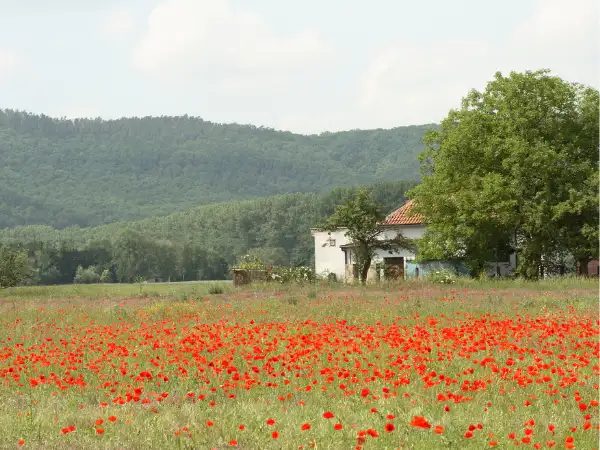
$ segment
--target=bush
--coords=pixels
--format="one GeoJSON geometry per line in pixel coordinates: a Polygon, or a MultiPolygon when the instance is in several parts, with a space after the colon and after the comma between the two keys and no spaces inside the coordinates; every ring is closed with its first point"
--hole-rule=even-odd
{"type": "Polygon", "coordinates": [[[29,278],[30,274],[29,264],[26,252],[14,250],[0,244],[0,289],[2,289],[19,285],[25,282],[29,278]]]}
{"type": "Polygon", "coordinates": [[[208,293],[212,295],[217,295],[225,293],[224,292],[224,287],[218,284],[213,284],[215,285],[210,285],[208,289],[208,293]]]}
{"type": "Polygon", "coordinates": [[[91,284],[100,282],[101,278],[100,274],[97,273],[95,266],[90,266],[84,269],[80,264],[77,268],[75,276],[73,282],[77,284],[91,284]]]}
{"type": "Polygon", "coordinates": [[[290,268],[283,267],[271,266],[267,268],[267,281],[271,281],[283,283],[306,283],[304,282],[312,283],[316,278],[316,277],[312,269],[306,266],[290,268]]]}
{"type": "MultiPolygon", "coordinates": [[[[311,283],[315,281],[316,277],[315,273],[311,268],[304,266],[296,267],[268,266],[263,263],[259,258],[246,255],[240,258],[239,268],[260,273],[261,275],[261,281],[269,282],[290,283],[311,283]],[[264,278],[263,280],[262,273],[264,270],[264,278]]],[[[255,278],[251,281],[257,281],[255,278]]]]}
{"type": "Polygon", "coordinates": [[[433,283],[447,284],[451,284],[456,283],[457,279],[457,274],[447,269],[440,269],[431,272],[426,276],[427,280],[433,283]]]}

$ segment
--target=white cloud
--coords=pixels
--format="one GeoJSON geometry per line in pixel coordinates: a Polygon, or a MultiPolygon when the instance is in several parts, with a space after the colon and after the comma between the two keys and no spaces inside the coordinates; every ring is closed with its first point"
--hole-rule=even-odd
{"type": "Polygon", "coordinates": [[[7,50],[0,49],[0,76],[4,75],[8,75],[14,72],[17,68],[19,64],[18,58],[15,53],[7,50]]]}
{"type": "Polygon", "coordinates": [[[599,7],[597,0],[537,0],[536,2],[533,16],[518,27],[513,36],[514,44],[520,44],[526,47],[538,47],[548,50],[553,50],[557,47],[569,47],[575,42],[581,42],[592,39],[597,42],[598,20],[599,7]],[[592,32],[596,32],[596,36],[589,36],[592,32]]]}
{"type": "Polygon", "coordinates": [[[311,112],[295,113],[284,116],[279,125],[282,129],[317,132],[327,130],[333,131],[357,128],[385,128],[404,125],[438,122],[446,116],[449,109],[459,107],[462,98],[473,88],[482,90],[497,70],[508,76],[509,72],[548,68],[555,74],[567,80],[590,84],[599,87],[600,79],[599,5],[596,0],[538,0],[531,16],[527,17],[500,42],[493,45],[483,40],[437,41],[427,44],[406,41],[384,47],[374,54],[365,69],[361,83],[357,88],[358,95],[346,105],[332,104],[311,112]]]}
{"type": "MultiPolygon", "coordinates": [[[[262,16],[252,12],[240,10],[228,0],[165,0],[152,11],[149,18],[147,32],[134,52],[134,64],[140,69],[157,76],[169,76],[184,77],[191,74],[224,72],[226,77],[236,79],[242,76],[261,74],[273,75],[287,69],[297,68],[319,60],[328,49],[316,33],[309,29],[280,36],[276,35],[262,16]]],[[[229,81],[234,84],[239,82],[229,81]]]]}
{"type": "Polygon", "coordinates": [[[576,81],[598,86],[600,81],[600,42],[599,37],[600,7],[597,0],[537,0],[533,15],[521,24],[511,35],[508,51],[513,57],[514,70],[549,68],[558,75],[572,81],[576,81]]]}
{"type": "Polygon", "coordinates": [[[132,32],[136,26],[134,16],[131,10],[120,8],[111,11],[101,24],[101,33],[105,36],[111,38],[120,38],[132,32]]]}
{"type": "Polygon", "coordinates": [[[358,101],[359,110],[370,125],[383,127],[431,122],[440,120],[450,108],[459,107],[461,99],[470,89],[484,84],[486,79],[493,75],[488,59],[489,49],[485,43],[462,41],[444,41],[428,45],[403,43],[384,50],[374,57],[366,72],[358,101]]]}

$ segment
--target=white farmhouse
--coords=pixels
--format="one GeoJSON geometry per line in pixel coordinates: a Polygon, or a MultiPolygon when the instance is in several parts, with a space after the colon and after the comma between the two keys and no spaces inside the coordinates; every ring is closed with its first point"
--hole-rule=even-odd
{"type": "MultiPolygon", "coordinates": [[[[351,281],[357,276],[352,253],[352,244],[346,234],[347,228],[340,228],[330,232],[311,229],[315,244],[315,272],[320,275],[335,274],[337,281],[351,281]]],[[[383,273],[378,273],[377,267],[382,263],[387,267],[387,276],[395,278],[419,277],[434,269],[453,266],[449,263],[441,261],[424,264],[415,263],[416,254],[406,249],[387,250],[377,249],[367,279],[372,280],[380,277],[383,273]]],[[[420,214],[410,213],[413,202],[409,200],[396,210],[389,214],[382,223],[384,230],[380,239],[391,239],[400,233],[408,239],[418,239],[422,237],[426,228],[423,218],[420,214]]],[[[514,255],[505,255],[505,261],[489,263],[489,274],[505,276],[511,273],[517,264],[514,255]]]]}

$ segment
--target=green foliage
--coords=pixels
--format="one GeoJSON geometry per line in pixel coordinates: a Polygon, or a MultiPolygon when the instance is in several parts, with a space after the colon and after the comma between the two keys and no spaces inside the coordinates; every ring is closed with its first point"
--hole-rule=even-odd
{"type": "Polygon", "coordinates": [[[464,98],[461,109],[450,111],[438,129],[429,131],[425,137],[426,151],[420,156],[423,180],[409,195],[415,199],[415,211],[423,213],[429,224],[420,248],[420,259],[465,259],[474,272],[482,272],[486,263],[512,251],[517,251],[519,274],[527,278],[536,278],[545,264],[557,254],[567,252],[585,263],[598,255],[598,90],[567,82],[544,71],[511,74],[507,78],[498,73],[483,92],[472,91],[464,98]]]}
{"type": "Polygon", "coordinates": [[[348,229],[345,234],[353,245],[352,249],[356,262],[361,283],[365,284],[368,271],[377,248],[387,250],[412,247],[410,241],[400,234],[390,240],[382,236],[385,230],[381,223],[386,217],[382,207],[374,198],[371,191],[363,188],[357,191],[355,195],[347,197],[345,203],[337,206],[334,212],[319,228],[324,231],[332,231],[342,228],[348,229]]]}
{"type": "Polygon", "coordinates": [[[316,277],[314,272],[311,268],[302,266],[300,267],[285,267],[269,266],[267,273],[267,281],[270,281],[282,283],[297,283],[295,284],[311,283],[315,281],[316,277]]]}
{"type": "Polygon", "coordinates": [[[222,285],[218,284],[211,284],[208,289],[208,293],[212,295],[217,295],[222,294],[224,293],[224,289],[222,285]]]}
{"type": "Polygon", "coordinates": [[[256,256],[244,255],[238,259],[238,263],[236,265],[238,268],[246,270],[262,270],[266,268],[265,263],[261,259],[256,256]]]}
{"type": "Polygon", "coordinates": [[[27,255],[25,252],[18,250],[12,249],[6,246],[0,244],[0,289],[3,289],[19,285],[25,282],[29,277],[29,267],[27,255]]]}
{"type": "MultiPolygon", "coordinates": [[[[71,227],[63,230],[56,230],[46,226],[29,226],[0,230],[0,241],[13,245],[21,244],[30,253],[36,272],[35,283],[46,284],[72,283],[78,266],[96,266],[99,273],[106,273],[105,282],[132,281],[138,275],[150,279],[160,279],[165,281],[218,280],[228,277],[229,266],[236,265],[236,256],[241,255],[262,259],[270,265],[298,267],[313,265],[314,245],[309,229],[323,220],[356,189],[338,188],[326,194],[294,194],[247,201],[201,206],[186,212],[134,222],[123,222],[92,228],[71,227]]],[[[405,199],[404,193],[415,183],[399,181],[380,183],[369,188],[373,196],[387,210],[391,210],[405,199]]]]}
{"type": "Polygon", "coordinates": [[[110,281],[110,272],[108,269],[104,269],[101,274],[100,277],[100,282],[105,283],[110,281]]]}
{"type": "Polygon", "coordinates": [[[202,204],[247,199],[294,192],[324,192],[338,186],[389,180],[414,179],[418,171],[416,156],[423,147],[421,142],[426,126],[401,127],[389,130],[354,131],[307,136],[236,124],[216,124],[194,117],[127,118],[115,120],[57,119],[4,109],[0,114],[0,136],[2,160],[0,167],[0,228],[21,225],[46,224],[58,228],[75,225],[92,226],[126,220],[134,220],[186,210],[202,204]]]}
{"type": "Polygon", "coordinates": [[[95,266],[90,266],[84,269],[80,264],[77,268],[73,283],[78,284],[92,284],[97,283],[101,281],[101,275],[97,271],[95,266]]]}
{"type": "Polygon", "coordinates": [[[439,284],[452,284],[456,283],[457,279],[457,275],[450,270],[446,269],[438,269],[440,270],[435,270],[427,274],[426,278],[428,282],[439,284]]]}

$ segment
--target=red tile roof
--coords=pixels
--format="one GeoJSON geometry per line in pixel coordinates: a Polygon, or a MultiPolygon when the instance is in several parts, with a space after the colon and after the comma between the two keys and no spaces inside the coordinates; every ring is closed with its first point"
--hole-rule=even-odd
{"type": "Polygon", "coordinates": [[[414,213],[410,214],[411,209],[413,204],[413,200],[409,200],[396,210],[389,214],[386,218],[382,223],[382,225],[416,225],[424,223],[422,215],[414,213]]]}

